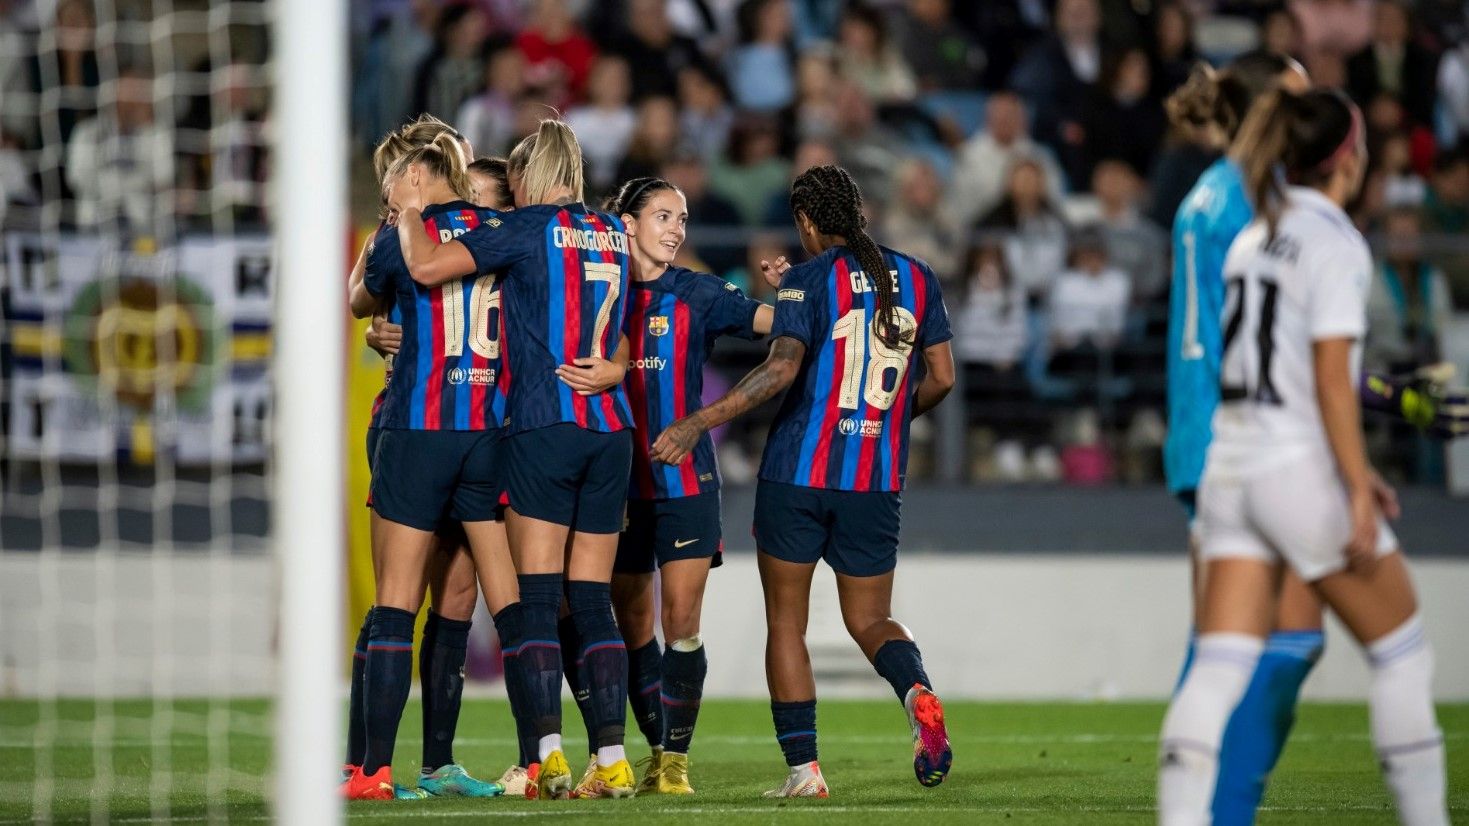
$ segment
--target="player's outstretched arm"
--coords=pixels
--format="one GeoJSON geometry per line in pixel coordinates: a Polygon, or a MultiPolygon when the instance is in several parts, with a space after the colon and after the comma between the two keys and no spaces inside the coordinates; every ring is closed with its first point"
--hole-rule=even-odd
{"type": "Polygon", "coordinates": [[[950,344],[947,340],[924,349],[923,356],[927,370],[926,374],[916,391],[913,414],[915,418],[924,414],[938,405],[950,392],[955,382],[955,367],[950,344]]]}
{"type": "Polygon", "coordinates": [[[456,239],[438,245],[422,231],[423,219],[418,209],[409,207],[400,212],[397,226],[398,236],[404,260],[414,281],[426,287],[437,286],[457,278],[476,273],[476,264],[467,247],[456,239]]]}
{"type": "Polygon", "coordinates": [[[1436,438],[1450,439],[1469,434],[1469,390],[1448,386],[1454,375],[1453,364],[1436,364],[1426,366],[1406,375],[1365,374],[1359,384],[1362,408],[1404,420],[1436,438]]]}
{"type": "Polygon", "coordinates": [[[783,336],[775,339],[767,359],[743,378],[727,393],[717,401],[691,415],[675,422],[662,432],[650,450],[651,459],[671,465],[679,465],[694,448],[702,434],[758,406],[790,386],[798,373],[806,351],[805,345],[794,338],[783,336]]]}

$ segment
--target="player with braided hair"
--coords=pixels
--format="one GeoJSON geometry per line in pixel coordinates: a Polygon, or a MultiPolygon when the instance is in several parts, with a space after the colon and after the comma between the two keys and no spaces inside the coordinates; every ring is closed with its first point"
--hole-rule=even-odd
{"type": "Polygon", "coordinates": [[[925,787],[942,783],[952,759],[939,702],[908,629],[891,617],[891,597],[911,418],[935,407],[951,389],[954,375],[949,322],[936,277],[926,264],[900,252],[880,247],[865,233],[860,191],[845,170],[827,165],[806,171],[792,185],[791,204],[803,246],[814,258],[787,271],[778,290],[770,356],[721,399],[666,428],[651,448],[652,459],[678,466],[706,432],[791,387],[772,426],[760,469],[754,525],[767,617],[766,665],[777,737],[791,773],[768,797],[827,797],[828,788],[817,763],[814,678],[804,638],[814,566],[823,558],[835,570],[843,619],[854,640],[903,701],[914,737],[914,770],[925,787]]]}

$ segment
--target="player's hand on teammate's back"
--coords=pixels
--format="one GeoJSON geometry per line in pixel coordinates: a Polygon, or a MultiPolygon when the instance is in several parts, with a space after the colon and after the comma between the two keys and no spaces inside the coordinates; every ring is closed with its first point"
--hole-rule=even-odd
{"type": "Polygon", "coordinates": [[[779,288],[782,277],[792,266],[785,256],[779,256],[772,262],[762,259],[760,263],[761,274],[765,281],[773,288],[779,288]]]}
{"type": "Polygon", "coordinates": [[[402,340],[402,326],[389,322],[383,315],[374,315],[365,333],[366,342],[369,347],[385,357],[395,355],[400,351],[402,340]]]}
{"type": "Polygon", "coordinates": [[[561,364],[556,371],[558,378],[580,395],[587,396],[607,391],[622,383],[626,370],[626,365],[600,358],[590,357],[576,359],[572,365],[561,364]]]}
{"type": "Polygon", "coordinates": [[[703,431],[687,418],[676,421],[663,431],[650,449],[650,457],[655,461],[675,466],[683,462],[697,443],[703,431]]]}
{"type": "Polygon", "coordinates": [[[1376,550],[1378,530],[1379,502],[1377,487],[1373,484],[1367,487],[1352,490],[1350,494],[1351,535],[1346,549],[1349,569],[1359,573],[1368,573],[1375,566],[1377,557],[1376,550]]]}

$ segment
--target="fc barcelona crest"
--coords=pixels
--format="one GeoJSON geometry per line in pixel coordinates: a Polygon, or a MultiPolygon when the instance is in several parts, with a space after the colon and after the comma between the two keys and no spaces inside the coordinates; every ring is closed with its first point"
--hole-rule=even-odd
{"type": "Polygon", "coordinates": [[[667,334],[670,328],[668,315],[660,315],[658,316],[650,316],[648,324],[648,329],[649,333],[655,336],[662,336],[667,334]]]}

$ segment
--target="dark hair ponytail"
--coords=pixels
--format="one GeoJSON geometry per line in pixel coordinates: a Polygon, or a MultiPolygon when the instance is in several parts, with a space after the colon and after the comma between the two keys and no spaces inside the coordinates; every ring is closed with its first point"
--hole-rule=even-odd
{"type": "Polygon", "coordinates": [[[1345,156],[1355,149],[1361,130],[1361,116],[1355,106],[1338,91],[1312,90],[1300,96],[1278,89],[1268,93],[1253,107],[1241,126],[1234,150],[1242,165],[1246,186],[1258,214],[1266,220],[1272,239],[1279,220],[1284,182],[1307,186],[1317,186],[1329,179],[1345,156]]]}
{"type": "Polygon", "coordinates": [[[605,202],[604,211],[619,216],[625,214],[638,215],[653,195],[661,191],[671,190],[677,192],[682,192],[677,186],[662,178],[646,176],[631,179],[625,182],[612,197],[605,202]]]}
{"type": "Polygon", "coordinates": [[[876,293],[877,311],[874,327],[877,337],[890,347],[896,348],[913,337],[915,330],[902,330],[894,305],[894,281],[879,247],[865,230],[866,222],[860,190],[847,171],[839,166],[816,166],[803,173],[793,182],[790,199],[792,211],[806,216],[822,234],[842,236],[857,258],[876,293]]]}

